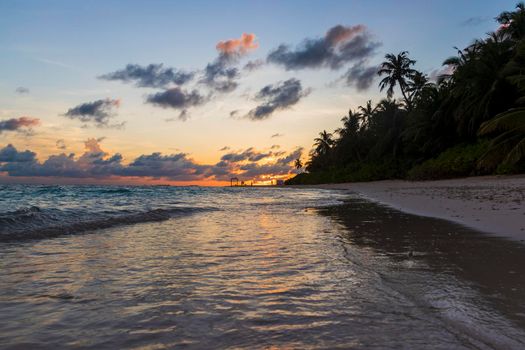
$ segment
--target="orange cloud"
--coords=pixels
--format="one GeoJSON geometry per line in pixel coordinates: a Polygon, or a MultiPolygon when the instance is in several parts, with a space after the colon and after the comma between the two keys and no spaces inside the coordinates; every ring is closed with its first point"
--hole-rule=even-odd
{"type": "Polygon", "coordinates": [[[100,138],[96,139],[94,138],[90,138],[84,142],[85,148],[88,152],[95,153],[106,153],[101,149],[100,142],[105,138],[100,138]]]}
{"type": "Polygon", "coordinates": [[[259,46],[257,42],[255,42],[256,38],[255,34],[251,33],[247,34],[248,33],[243,33],[239,39],[232,39],[224,41],[220,41],[215,48],[223,54],[230,55],[237,54],[242,55],[248,52],[248,51],[256,49],[259,46]]]}

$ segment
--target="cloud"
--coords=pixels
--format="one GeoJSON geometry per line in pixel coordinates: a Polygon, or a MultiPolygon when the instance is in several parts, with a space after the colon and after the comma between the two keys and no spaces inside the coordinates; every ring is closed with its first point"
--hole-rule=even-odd
{"type": "Polygon", "coordinates": [[[27,88],[25,87],[20,87],[16,88],[15,92],[19,94],[27,94],[31,91],[27,88]]]}
{"type": "Polygon", "coordinates": [[[183,85],[192,80],[195,74],[194,72],[188,72],[171,68],[166,68],[161,64],[150,64],[146,66],[142,66],[135,64],[128,64],[124,69],[120,70],[100,76],[99,79],[113,81],[117,80],[127,83],[134,82],[137,87],[166,88],[172,85],[183,85]]]}
{"type": "Polygon", "coordinates": [[[244,65],[243,70],[246,71],[251,71],[249,72],[256,70],[260,68],[265,64],[264,60],[260,59],[256,59],[258,60],[249,61],[244,65]]]}
{"type": "Polygon", "coordinates": [[[380,44],[372,40],[364,25],[348,26],[337,25],[328,30],[324,37],[313,39],[305,39],[301,45],[293,49],[286,45],[282,44],[268,54],[267,59],[268,62],[284,66],[286,70],[296,70],[308,68],[320,68],[325,67],[335,70],[340,68],[348,63],[355,62],[360,62],[369,58],[375,53],[376,49],[380,44]]]}
{"type": "Polygon", "coordinates": [[[443,78],[452,75],[454,72],[454,66],[450,65],[445,65],[439,69],[435,69],[430,72],[429,75],[429,80],[431,81],[438,82],[443,78]]]}
{"type": "Polygon", "coordinates": [[[64,140],[62,139],[60,139],[56,141],[56,146],[58,149],[65,150],[67,147],[64,140]]]}
{"type": "Polygon", "coordinates": [[[223,93],[231,92],[237,88],[238,84],[237,80],[240,76],[238,68],[231,66],[236,62],[228,55],[220,55],[215,61],[207,65],[204,70],[204,78],[200,81],[210,88],[223,93]]]}
{"type": "Polygon", "coordinates": [[[258,48],[258,44],[259,43],[255,42],[256,38],[255,34],[251,33],[243,33],[239,39],[233,39],[217,42],[216,48],[221,54],[230,56],[234,55],[238,56],[246,54],[249,51],[258,48]]]}
{"type": "Polygon", "coordinates": [[[221,151],[226,151],[230,149],[230,147],[226,146],[225,146],[220,149],[218,150],[221,151]]]}
{"type": "Polygon", "coordinates": [[[178,153],[165,155],[159,152],[141,155],[136,158],[128,164],[123,164],[123,156],[118,153],[112,155],[104,151],[99,144],[104,138],[97,139],[93,138],[85,141],[85,151],[80,157],[72,153],[68,154],[63,153],[49,156],[45,161],[39,162],[36,158],[36,154],[28,150],[20,152],[12,145],[8,145],[0,150],[0,172],[6,172],[8,176],[39,177],[93,178],[98,179],[136,177],[172,180],[177,181],[228,180],[233,176],[245,179],[258,179],[270,176],[285,176],[295,172],[292,161],[300,156],[303,148],[298,148],[288,153],[274,150],[260,151],[250,148],[237,152],[231,152],[223,156],[219,162],[211,165],[199,164],[184,153],[178,153]]]}
{"type": "Polygon", "coordinates": [[[301,156],[303,151],[301,147],[297,148],[291,152],[273,151],[279,147],[272,146],[270,150],[266,151],[258,151],[252,147],[236,152],[231,152],[223,155],[218,163],[213,167],[211,171],[216,179],[227,180],[234,175],[239,178],[259,180],[269,176],[285,176],[296,172],[293,165],[293,161],[301,156]]]}
{"type": "Polygon", "coordinates": [[[189,180],[202,180],[210,178],[213,174],[209,172],[210,166],[197,164],[184,153],[179,153],[165,156],[160,153],[153,153],[148,155],[141,155],[121,171],[120,175],[125,176],[138,176],[158,178],[168,178],[172,180],[188,181],[189,180]]]}
{"type": "Polygon", "coordinates": [[[98,127],[120,127],[124,123],[111,125],[109,123],[114,116],[115,116],[114,109],[120,107],[120,100],[116,99],[102,99],[91,102],[84,103],[70,109],[63,115],[73,120],[77,119],[85,123],[91,123],[98,127]]]}
{"type": "Polygon", "coordinates": [[[32,126],[36,126],[40,124],[40,120],[38,118],[34,118],[26,116],[24,116],[17,118],[13,118],[5,120],[0,120],[0,133],[8,131],[30,131],[32,126]]]}
{"type": "Polygon", "coordinates": [[[465,27],[476,26],[487,22],[491,20],[491,17],[483,16],[473,16],[475,17],[471,17],[461,22],[460,25],[465,27]]]}
{"type": "Polygon", "coordinates": [[[271,138],[275,138],[284,136],[285,135],[278,133],[274,133],[276,134],[271,135],[271,138]]]}
{"type": "Polygon", "coordinates": [[[237,166],[236,170],[242,178],[251,179],[260,179],[270,174],[274,176],[284,176],[292,173],[296,173],[296,171],[293,167],[293,161],[302,156],[303,148],[299,147],[289,153],[279,152],[280,157],[270,162],[259,163],[255,162],[248,162],[242,163],[237,166]]]}
{"type": "Polygon", "coordinates": [[[261,152],[257,151],[252,147],[240,152],[233,152],[225,154],[221,157],[221,161],[225,161],[233,163],[244,161],[256,162],[265,158],[272,156],[274,154],[271,152],[261,152]]]}
{"type": "Polygon", "coordinates": [[[239,62],[240,58],[244,56],[250,51],[255,49],[259,46],[255,41],[255,34],[244,34],[238,39],[232,39],[219,42],[216,47],[219,53],[217,58],[206,66],[203,73],[203,78],[199,81],[212,89],[221,93],[227,93],[235,90],[238,86],[238,80],[240,76],[239,70],[236,66],[239,62]]]}
{"type": "Polygon", "coordinates": [[[255,99],[262,101],[262,103],[248,113],[245,117],[251,120],[263,120],[268,118],[277,110],[281,110],[289,108],[299,102],[301,98],[305,97],[310,93],[310,89],[303,90],[301,83],[299,80],[293,78],[273,85],[268,85],[262,88],[257,94],[255,99]]]}
{"type": "Polygon", "coordinates": [[[28,150],[21,152],[17,151],[15,147],[11,144],[9,144],[0,150],[0,163],[10,162],[12,163],[29,162],[33,162],[36,158],[36,154],[33,152],[28,150]]]}
{"type": "Polygon", "coordinates": [[[181,111],[178,118],[184,122],[189,116],[187,110],[190,107],[200,106],[206,102],[207,98],[203,96],[196,90],[186,91],[178,87],[175,87],[164,91],[149,95],[147,98],[146,102],[163,108],[173,108],[181,111]]]}
{"type": "Polygon", "coordinates": [[[56,155],[51,155],[42,163],[37,161],[35,153],[27,150],[23,152],[18,152],[11,144],[0,150],[0,172],[7,172],[9,176],[50,177],[93,178],[102,178],[118,174],[122,167],[122,156],[118,153],[114,155],[110,156],[100,148],[99,139],[90,139],[85,142],[86,152],[77,158],[73,153],[67,155],[63,153],[56,155]]]}
{"type": "Polygon", "coordinates": [[[102,137],[98,138],[90,138],[83,142],[86,150],[91,153],[104,153],[104,152],[101,148],[100,144],[104,139],[105,141],[105,137],[102,137]]]}
{"type": "Polygon", "coordinates": [[[364,63],[360,63],[353,66],[349,68],[342,78],[345,79],[347,86],[354,86],[360,91],[366,90],[370,87],[377,75],[378,67],[372,66],[367,67],[364,63]]]}

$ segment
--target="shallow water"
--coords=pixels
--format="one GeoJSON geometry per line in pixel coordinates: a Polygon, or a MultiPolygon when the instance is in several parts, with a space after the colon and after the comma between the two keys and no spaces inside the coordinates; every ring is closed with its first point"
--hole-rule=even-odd
{"type": "Polygon", "coordinates": [[[252,188],[88,187],[11,186],[2,188],[3,199],[0,203],[0,269],[0,347],[5,348],[183,348],[420,348],[525,348],[525,282],[523,270],[524,248],[518,244],[479,234],[446,222],[407,215],[365,202],[346,193],[311,189],[252,188]]]}

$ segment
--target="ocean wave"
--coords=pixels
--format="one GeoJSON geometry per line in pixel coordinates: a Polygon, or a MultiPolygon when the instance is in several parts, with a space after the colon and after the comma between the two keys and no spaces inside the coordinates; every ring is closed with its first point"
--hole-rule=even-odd
{"type": "Polygon", "coordinates": [[[47,238],[80,233],[124,225],[162,221],[181,216],[216,210],[216,208],[208,207],[176,207],[164,209],[155,209],[139,212],[124,210],[119,212],[103,213],[105,212],[96,213],[80,212],[76,210],[43,209],[34,206],[0,214],[0,242],[12,242],[47,238]]]}

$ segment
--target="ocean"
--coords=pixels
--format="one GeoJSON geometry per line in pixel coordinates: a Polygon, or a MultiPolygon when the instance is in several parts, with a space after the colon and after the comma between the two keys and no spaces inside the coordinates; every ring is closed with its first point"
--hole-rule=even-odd
{"type": "Polygon", "coordinates": [[[525,250],[521,244],[490,236],[441,220],[413,216],[371,203],[350,192],[305,188],[230,188],[146,186],[70,186],[0,185],[0,349],[158,349],[162,348],[207,349],[285,349],[381,348],[482,349],[500,348],[519,349],[525,347],[525,250]]]}

